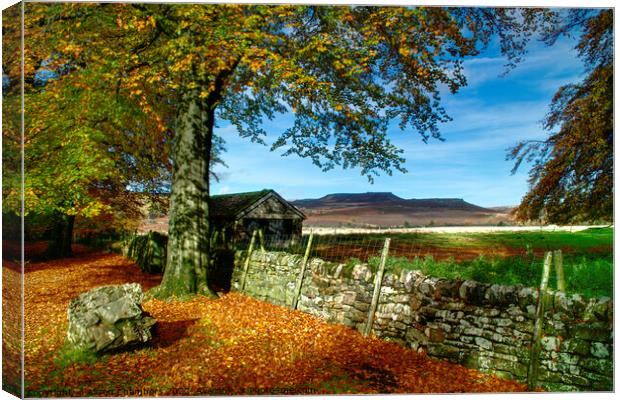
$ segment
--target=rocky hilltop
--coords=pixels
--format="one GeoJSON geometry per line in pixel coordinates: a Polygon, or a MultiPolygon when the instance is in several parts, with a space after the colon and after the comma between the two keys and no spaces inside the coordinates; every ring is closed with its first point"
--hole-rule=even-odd
{"type": "Polygon", "coordinates": [[[380,227],[399,226],[457,225],[485,225],[511,222],[511,218],[507,212],[484,208],[468,202],[460,198],[446,198],[404,199],[390,192],[368,192],[366,193],[342,193],[330,194],[317,199],[305,199],[293,201],[292,204],[301,209],[308,217],[303,225],[318,226],[376,226],[380,227]]]}

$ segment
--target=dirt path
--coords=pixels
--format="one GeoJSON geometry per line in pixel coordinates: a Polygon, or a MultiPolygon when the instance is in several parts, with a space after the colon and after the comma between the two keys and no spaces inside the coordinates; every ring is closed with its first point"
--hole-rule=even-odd
{"type": "MultiPolygon", "coordinates": [[[[156,334],[151,347],[124,353],[108,355],[94,362],[71,363],[71,358],[62,348],[67,326],[66,311],[69,301],[81,292],[100,285],[139,281],[146,290],[159,283],[160,277],[141,273],[136,265],[119,255],[100,253],[82,253],[71,259],[28,264],[25,276],[26,292],[25,301],[26,367],[27,397],[155,395],[369,393],[499,392],[524,391],[526,386],[445,362],[430,359],[423,354],[374,338],[364,338],[357,332],[343,326],[327,324],[310,315],[256,300],[237,293],[230,293],[217,300],[198,297],[188,302],[148,300],[142,306],[157,319],[156,334]]],[[[5,265],[3,271],[5,276],[19,275],[5,265]]]]}

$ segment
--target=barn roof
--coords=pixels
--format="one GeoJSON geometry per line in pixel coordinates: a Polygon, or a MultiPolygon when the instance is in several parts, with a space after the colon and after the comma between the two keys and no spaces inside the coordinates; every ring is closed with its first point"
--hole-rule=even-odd
{"type": "Polygon", "coordinates": [[[274,196],[293,211],[300,216],[300,218],[305,219],[305,215],[295,207],[284,199],[272,189],[264,189],[260,191],[239,193],[230,194],[216,195],[210,197],[210,215],[216,218],[235,219],[241,217],[249,210],[253,208],[268,198],[274,196]]]}

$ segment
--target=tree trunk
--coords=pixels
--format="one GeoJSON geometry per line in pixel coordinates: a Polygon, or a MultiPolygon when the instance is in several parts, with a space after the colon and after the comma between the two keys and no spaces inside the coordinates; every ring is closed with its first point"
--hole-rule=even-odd
{"type": "Polygon", "coordinates": [[[152,291],[153,295],[160,298],[198,294],[217,296],[210,287],[208,274],[209,252],[209,231],[208,212],[209,184],[209,169],[214,121],[214,107],[198,96],[198,91],[193,91],[186,96],[183,103],[184,107],[177,117],[177,127],[173,155],[173,164],[172,191],[170,201],[168,241],[166,266],[161,284],[152,291]]]}
{"type": "Polygon", "coordinates": [[[73,230],[75,220],[75,216],[58,213],[53,219],[53,226],[51,232],[51,239],[48,244],[48,247],[46,251],[46,255],[51,258],[62,258],[69,257],[73,254],[71,244],[72,244],[73,230]]]}

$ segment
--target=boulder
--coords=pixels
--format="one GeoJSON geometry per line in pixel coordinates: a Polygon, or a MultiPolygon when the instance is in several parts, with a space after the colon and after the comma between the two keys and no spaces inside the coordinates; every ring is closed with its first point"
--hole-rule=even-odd
{"type": "Polygon", "coordinates": [[[138,344],[148,342],[151,338],[151,327],[155,324],[156,320],[143,311],[140,305],[144,296],[141,286],[135,282],[121,285],[99,287],[81,294],[70,302],[68,313],[69,324],[67,336],[68,342],[76,347],[93,350],[100,353],[107,351],[133,347],[138,344]]]}

